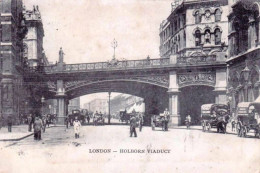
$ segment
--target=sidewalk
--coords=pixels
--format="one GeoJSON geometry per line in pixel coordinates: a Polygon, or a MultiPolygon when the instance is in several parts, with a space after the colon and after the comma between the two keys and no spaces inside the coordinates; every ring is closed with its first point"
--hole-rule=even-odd
{"type": "MultiPolygon", "coordinates": [[[[12,132],[8,132],[8,130],[7,126],[1,128],[0,131],[0,142],[3,141],[18,141],[33,135],[33,130],[32,128],[32,132],[28,132],[28,125],[18,125],[16,126],[12,126],[12,132]]],[[[50,127],[46,127],[46,129],[54,127],[58,127],[63,126],[65,125],[59,125],[53,126],[55,125],[50,125],[50,127]]]]}

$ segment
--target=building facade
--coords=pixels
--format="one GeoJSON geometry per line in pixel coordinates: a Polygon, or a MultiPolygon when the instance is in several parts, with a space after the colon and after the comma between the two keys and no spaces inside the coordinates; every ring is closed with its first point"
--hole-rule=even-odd
{"type": "Polygon", "coordinates": [[[228,40],[228,20],[227,16],[229,11],[228,0],[198,0],[194,1],[186,0],[177,0],[172,3],[172,10],[169,16],[160,24],[160,52],[161,58],[169,58],[171,64],[176,64],[176,69],[170,72],[169,101],[169,106],[173,121],[172,124],[179,124],[184,123],[185,116],[189,114],[192,116],[192,119],[199,119],[200,115],[200,108],[202,104],[211,103],[226,103],[226,89],[227,85],[226,78],[226,64],[228,40]],[[183,68],[178,68],[179,63],[186,66],[183,68]]]}
{"type": "Polygon", "coordinates": [[[85,103],[83,107],[85,108],[83,109],[86,109],[91,112],[96,112],[97,110],[99,114],[100,111],[102,114],[108,114],[108,99],[95,99],[87,103],[85,103]]]}
{"type": "Polygon", "coordinates": [[[134,109],[138,112],[144,112],[145,110],[143,101],[145,100],[141,98],[136,96],[124,94],[121,94],[115,97],[116,98],[111,99],[111,112],[112,116],[113,114],[115,115],[119,114],[119,111],[127,110],[125,111],[130,112],[134,109]],[[142,105],[142,110],[141,108],[142,105]]]}
{"type": "Polygon", "coordinates": [[[24,58],[28,60],[28,65],[31,67],[36,67],[41,63],[48,65],[48,61],[45,55],[43,47],[43,43],[44,31],[40,12],[38,6],[33,6],[33,10],[25,10],[24,8],[23,14],[25,18],[25,23],[28,29],[28,32],[25,37],[23,41],[23,43],[24,55],[23,53],[24,58]]]}
{"type": "Polygon", "coordinates": [[[228,16],[229,22],[229,33],[228,37],[229,43],[229,54],[227,62],[228,68],[228,94],[231,107],[234,115],[237,104],[241,102],[250,102],[255,101],[259,97],[260,83],[260,70],[260,42],[259,38],[260,32],[260,15],[259,17],[260,2],[256,0],[235,0],[230,5],[230,12],[228,16]]]}
{"type": "Polygon", "coordinates": [[[22,49],[23,45],[22,41],[27,31],[27,29],[24,23],[22,1],[20,0],[2,0],[0,3],[0,22],[1,20],[0,29],[0,52],[1,50],[0,59],[0,114],[4,119],[11,115],[15,123],[19,119],[19,115],[25,103],[26,90],[23,84],[24,84],[23,77],[21,72],[24,68],[24,60],[22,54],[23,53],[22,49]]]}

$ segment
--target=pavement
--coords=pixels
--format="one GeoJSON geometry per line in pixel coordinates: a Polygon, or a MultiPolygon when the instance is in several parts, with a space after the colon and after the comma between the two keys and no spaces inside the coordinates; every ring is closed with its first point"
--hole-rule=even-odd
{"type": "MultiPolygon", "coordinates": [[[[3,141],[18,141],[24,139],[33,135],[33,128],[31,133],[30,131],[29,133],[28,129],[28,125],[15,125],[17,126],[12,126],[12,132],[8,132],[8,130],[7,126],[1,128],[0,131],[0,142],[3,141]]],[[[49,126],[51,127],[46,127],[46,129],[54,127],[58,127],[61,125],[55,125],[57,126],[51,125],[49,126]]]]}

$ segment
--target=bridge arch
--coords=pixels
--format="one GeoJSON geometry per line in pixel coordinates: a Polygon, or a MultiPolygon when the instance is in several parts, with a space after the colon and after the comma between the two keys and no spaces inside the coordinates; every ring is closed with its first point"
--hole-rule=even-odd
{"type": "Polygon", "coordinates": [[[84,82],[69,86],[65,88],[66,94],[70,99],[75,98],[80,96],[94,93],[107,92],[117,92],[124,93],[137,96],[139,97],[146,98],[148,94],[152,94],[148,92],[154,92],[152,91],[158,92],[162,92],[167,93],[168,88],[169,87],[160,83],[155,83],[155,82],[133,79],[111,79],[109,80],[104,80],[89,82],[84,82]]]}
{"type": "Polygon", "coordinates": [[[201,105],[211,103],[215,103],[215,100],[216,94],[214,91],[214,86],[203,84],[195,84],[193,85],[188,85],[181,88],[180,89],[180,95],[179,99],[180,107],[180,112],[181,124],[184,124],[185,119],[187,115],[191,115],[192,119],[192,121],[198,124],[199,124],[199,120],[201,113],[201,105]]]}

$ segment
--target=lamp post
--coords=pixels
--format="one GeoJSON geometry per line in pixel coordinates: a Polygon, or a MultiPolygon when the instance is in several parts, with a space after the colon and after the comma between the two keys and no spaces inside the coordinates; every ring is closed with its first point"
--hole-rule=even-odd
{"type": "Polygon", "coordinates": [[[115,38],[111,44],[112,47],[114,51],[113,58],[114,60],[115,58],[115,50],[118,45],[117,40],[116,42],[115,38]]]}
{"type": "Polygon", "coordinates": [[[29,102],[25,101],[25,113],[27,116],[28,111],[27,107],[28,103],[29,102]]]}
{"type": "Polygon", "coordinates": [[[246,63],[246,67],[242,70],[242,74],[245,80],[245,102],[249,101],[248,100],[248,82],[249,78],[250,70],[247,65],[247,60],[246,63]]]}
{"type": "Polygon", "coordinates": [[[45,99],[43,95],[41,99],[42,106],[42,110],[41,113],[43,117],[43,106],[45,99]]]}
{"type": "Polygon", "coordinates": [[[109,96],[108,109],[108,124],[110,124],[111,115],[110,114],[110,104],[111,92],[109,90],[109,94],[108,92],[109,96]]]}

